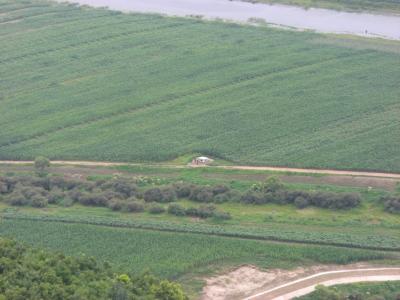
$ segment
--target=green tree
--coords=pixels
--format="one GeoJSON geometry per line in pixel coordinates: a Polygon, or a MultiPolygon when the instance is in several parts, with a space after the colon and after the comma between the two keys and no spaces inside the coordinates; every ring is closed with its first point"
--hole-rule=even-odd
{"type": "Polygon", "coordinates": [[[50,166],[50,162],[48,158],[41,156],[37,157],[36,156],[34,164],[36,173],[40,176],[46,176],[47,174],[47,168],[51,167],[50,166]]]}

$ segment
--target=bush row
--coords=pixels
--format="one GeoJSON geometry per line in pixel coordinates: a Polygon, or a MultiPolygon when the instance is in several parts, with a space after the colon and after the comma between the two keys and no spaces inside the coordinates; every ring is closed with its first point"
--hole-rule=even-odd
{"type": "Polygon", "coordinates": [[[361,196],[357,193],[344,193],[322,192],[316,192],[281,190],[274,192],[268,192],[264,193],[259,191],[247,191],[241,198],[241,202],[248,204],[263,204],[267,203],[286,204],[294,204],[297,208],[302,209],[310,206],[314,206],[322,208],[335,209],[347,209],[355,207],[359,205],[361,201],[361,196]]]}
{"type": "Polygon", "coordinates": [[[227,212],[217,211],[215,206],[213,205],[201,205],[201,206],[197,208],[191,207],[186,209],[184,208],[178,204],[170,204],[168,208],[168,213],[178,216],[188,216],[202,218],[208,218],[212,217],[216,219],[223,220],[227,220],[231,219],[231,215],[227,212]]]}
{"type": "Polygon", "coordinates": [[[385,210],[391,213],[400,213],[400,196],[396,195],[390,195],[388,196],[382,197],[381,201],[382,200],[384,204],[385,210]]]}
{"type": "MultiPolygon", "coordinates": [[[[56,176],[40,177],[0,177],[0,196],[4,195],[5,200],[12,205],[40,207],[45,207],[48,203],[69,206],[76,203],[88,206],[99,206],[108,207],[113,210],[138,211],[143,211],[144,205],[141,200],[147,203],[170,203],[182,198],[206,204],[213,203],[223,203],[229,201],[247,204],[263,204],[267,203],[288,204],[293,204],[300,209],[310,206],[332,209],[347,209],[358,206],[361,201],[360,194],[354,193],[311,192],[296,190],[288,190],[280,181],[273,177],[269,178],[265,183],[255,185],[243,194],[224,185],[208,186],[202,186],[184,183],[176,183],[168,186],[158,187],[152,187],[145,190],[140,189],[132,180],[121,178],[91,181],[84,180],[80,181],[56,176]]],[[[150,210],[155,213],[161,208],[150,210]]]]}

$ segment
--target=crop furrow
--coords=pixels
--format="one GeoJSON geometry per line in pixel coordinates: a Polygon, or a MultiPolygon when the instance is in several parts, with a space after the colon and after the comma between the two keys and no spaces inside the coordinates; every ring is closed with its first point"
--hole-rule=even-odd
{"type": "Polygon", "coordinates": [[[161,26],[137,30],[133,30],[117,34],[114,34],[107,36],[99,38],[95,38],[84,42],[80,42],[66,46],[58,47],[59,48],[48,49],[34,53],[30,53],[28,54],[6,59],[4,60],[0,60],[0,64],[4,64],[16,62],[25,59],[39,56],[64,50],[71,49],[84,45],[89,45],[103,42],[108,41],[116,40],[121,38],[125,38],[131,35],[143,33],[151,31],[156,31],[164,29],[168,29],[186,25],[187,24],[181,23],[175,23],[165,26],[161,26]]]}
{"type": "Polygon", "coordinates": [[[330,59],[319,60],[311,63],[305,63],[298,66],[292,66],[284,68],[278,71],[271,71],[252,74],[246,74],[235,78],[227,83],[220,84],[205,88],[201,88],[178,95],[170,94],[154,102],[142,105],[138,107],[128,108],[108,114],[90,119],[70,125],[57,127],[52,130],[32,135],[31,136],[0,144],[0,148],[6,147],[37,139],[68,129],[73,129],[88,125],[113,118],[131,114],[163,104],[178,101],[188,97],[193,97],[198,96],[223,89],[230,88],[233,86],[270,76],[282,75],[286,72],[290,72],[296,70],[298,70],[315,65],[328,63],[352,56],[359,55],[359,53],[355,53],[351,55],[347,54],[338,56],[330,59]]]}

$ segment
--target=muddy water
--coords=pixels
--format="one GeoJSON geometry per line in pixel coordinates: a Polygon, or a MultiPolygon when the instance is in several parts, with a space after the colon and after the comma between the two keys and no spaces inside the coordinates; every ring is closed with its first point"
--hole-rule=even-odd
{"type": "Polygon", "coordinates": [[[107,7],[111,9],[128,12],[158,13],[167,15],[178,16],[200,15],[208,19],[212,19],[219,18],[232,21],[245,22],[253,18],[261,19],[269,23],[284,26],[292,27],[304,30],[313,30],[326,33],[343,33],[400,40],[400,16],[388,15],[378,15],[366,13],[356,13],[342,12],[324,9],[305,9],[297,7],[282,5],[254,4],[246,2],[225,0],[66,0],[69,2],[84,4],[96,7],[107,7]]]}

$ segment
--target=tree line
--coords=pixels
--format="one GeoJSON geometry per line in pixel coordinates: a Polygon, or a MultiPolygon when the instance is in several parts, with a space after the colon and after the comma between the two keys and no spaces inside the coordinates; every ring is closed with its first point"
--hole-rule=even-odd
{"type": "Polygon", "coordinates": [[[188,300],[179,284],[165,280],[159,279],[148,273],[139,275],[131,274],[117,274],[108,263],[101,263],[90,257],[84,256],[72,257],[39,249],[30,248],[11,240],[0,238],[0,300],[34,300],[38,299],[47,300],[130,300],[138,299],[157,300],[188,300]]]}

